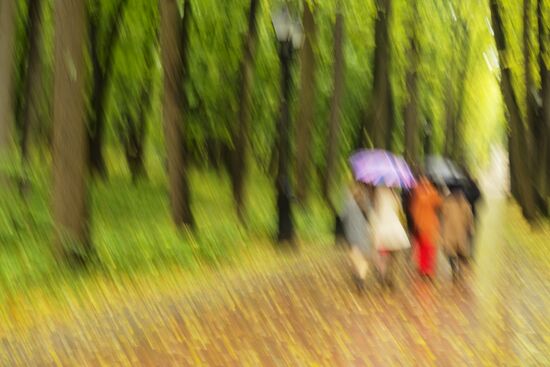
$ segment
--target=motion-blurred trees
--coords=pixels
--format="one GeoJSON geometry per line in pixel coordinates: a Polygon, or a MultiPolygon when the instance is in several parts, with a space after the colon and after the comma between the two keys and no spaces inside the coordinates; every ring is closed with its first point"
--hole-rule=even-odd
{"type": "Polygon", "coordinates": [[[14,115],[14,80],[13,75],[15,48],[14,49],[15,37],[15,20],[16,0],[1,0],[0,3],[0,154],[6,154],[9,150],[12,139],[12,134],[14,115]]]}
{"type": "MultiPolygon", "coordinates": [[[[79,213],[59,203],[52,212],[56,226],[68,226],[79,241],[87,243],[87,234],[67,218],[85,218],[86,204],[77,192],[86,192],[86,179],[74,181],[83,166],[100,175],[123,166],[135,182],[147,174],[153,180],[159,179],[154,162],[166,161],[172,217],[178,226],[193,223],[189,171],[216,169],[220,180],[216,192],[230,184],[238,215],[243,220],[248,184],[261,175],[273,178],[277,172],[277,143],[281,69],[270,13],[280,4],[258,0],[219,1],[215,0],[103,0],[85,1],[85,32],[71,36],[85,37],[83,63],[65,70],[54,55],[54,0],[0,0],[0,150],[16,154],[8,159],[25,178],[27,169],[31,180],[36,169],[29,151],[39,150],[40,165],[49,168],[50,153],[54,160],[54,202],[65,188],[73,187],[79,213]],[[71,145],[80,140],[80,112],[87,119],[86,142],[88,163],[81,164],[80,146],[71,145]],[[83,85],[58,84],[63,75],[72,75],[75,69],[84,78],[83,85]],[[55,95],[54,150],[50,152],[51,107],[55,95]],[[8,144],[12,141],[18,141],[20,150],[8,144]],[[75,138],[60,138],[62,132],[75,138]],[[55,76],[55,93],[50,89],[55,76]],[[79,92],[68,93],[70,86],[79,92]]],[[[446,154],[472,166],[486,162],[491,142],[504,143],[507,126],[514,195],[530,219],[548,211],[550,148],[549,6],[547,0],[481,2],[477,1],[337,0],[324,1],[298,0],[288,3],[300,11],[306,39],[299,56],[300,66],[292,69],[289,82],[300,87],[289,94],[288,117],[296,121],[296,129],[290,129],[284,159],[290,173],[284,188],[296,192],[298,198],[328,197],[338,192],[347,176],[346,158],[357,147],[381,147],[405,155],[409,162],[420,165],[425,153],[446,154]],[[504,122],[501,93],[506,106],[508,126],[504,122]],[[496,62],[495,38],[502,60],[496,62]],[[500,23],[495,23],[496,10],[500,12],[500,23]],[[318,186],[313,172],[322,180],[318,186]]],[[[74,39],[55,33],[59,43],[74,39]]],[[[98,185],[115,185],[119,180],[106,181],[98,185]]]]}
{"type": "Polygon", "coordinates": [[[106,14],[101,2],[90,2],[90,8],[87,14],[87,22],[89,38],[90,55],[92,66],[93,83],[91,98],[92,107],[89,111],[88,122],[88,144],[89,150],[88,155],[91,172],[104,177],[107,173],[103,153],[106,105],[109,86],[113,70],[113,59],[115,52],[115,48],[123,21],[123,16],[129,0],[118,0],[111,14],[106,14]],[[103,20],[107,18],[107,23],[103,20]]]}
{"type": "Polygon", "coordinates": [[[550,6],[548,4],[544,5],[543,0],[537,0],[537,5],[536,9],[537,19],[539,52],[537,60],[540,78],[540,103],[536,112],[535,127],[535,135],[537,138],[536,154],[541,164],[541,168],[537,173],[537,187],[540,197],[539,206],[542,210],[544,214],[549,215],[550,207],[550,106],[550,20],[548,15],[550,6]],[[544,209],[544,200],[546,207],[544,209]]]}
{"type": "Polygon", "coordinates": [[[250,110],[252,95],[254,63],[254,59],[257,39],[257,17],[260,0],[250,0],[248,15],[248,30],[244,38],[242,59],[240,65],[240,81],[238,88],[239,103],[237,121],[234,125],[233,131],[234,146],[232,154],[231,178],[232,188],[238,216],[243,222],[244,218],[244,198],[245,182],[247,171],[247,159],[249,139],[250,110]]]}
{"type": "Polygon", "coordinates": [[[548,215],[548,162],[547,153],[548,119],[545,115],[545,100],[541,97],[547,93],[548,84],[546,80],[548,73],[546,49],[547,25],[544,21],[544,5],[540,1],[534,4],[529,0],[522,1],[522,37],[517,44],[513,43],[514,39],[506,25],[505,17],[513,18],[515,14],[506,13],[512,6],[508,4],[502,4],[495,0],[490,2],[493,29],[500,58],[500,84],[507,111],[507,119],[510,127],[509,138],[509,150],[512,193],[521,206],[526,218],[532,220],[541,215],[548,215]],[[522,60],[520,73],[524,80],[519,79],[511,65],[511,59],[514,55],[514,51],[521,51],[522,60]],[[535,83],[533,61],[533,54],[537,55],[539,82],[535,83]],[[535,28],[532,21],[534,8],[536,9],[537,27],[535,28]]]}
{"type": "Polygon", "coordinates": [[[411,18],[408,23],[410,26],[409,43],[406,53],[408,60],[407,69],[405,79],[405,83],[407,91],[404,112],[404,155],[407,162],[414,167],[418,167],[420,151],[419,150],[419,133],[418,129],[419,125],[418,100],[418,65],[420,54],[418,42],[418,30],[417,21],[418,11],[416,3],[412,5],[411,18]]]}
{"type": "Polygon", "coordinates": [[[84,0],[58,0],[55,5],[55,57],[53,160],[53,215],[56,229],[55,248],[57,256],[61,259],[67,258],[80,262],[86,261],[92,250],[87,219],[87,187],[85,98],[85,81],[86,77],[84,51],[86,29],[84,0]]]}
{"type": "MultiPolygon", "coordinates": [[[[145,152],[145,143],[147,127],[147,121],[150,114],[153,102],[154,79],[154,57],[153,53],[156,52],[156,42],[153,42],[144,52],[145,65],[147,73],[144,77],[141,85],[136,92],[132,85],[123,88],[127,96],[134,96],[135,99],[127,101],[122,109],[121,118],[121,132],[120,132],[126,159],[133,181],[135,182],[146,175],[144,158],[145,152]],[[132,104],[137,105],[135,109],[131,108],[132,104]]],[[[122,86],[126,83],[121,82],[122,86]]]]}
{"type": "Polygon", "coordinates": [[[163,110],[164,130],[168,161],[168,170],[171,208],[173,220],[177,226],[187,225],[192,226],[194,221],[191,210],[189,182],[187,176],[187,158],[184,143],[184,131],[187,104],[183,87],[188,72],[187,65],[189,27],[192,17],[190,0],[186,0],[184,4],[183,17],[180,13],[176,0],[159,0],[160,8],[160,30],[161,56],[163,68],[163,110]]]}
{"type": "Polygon", "coordinates": [[[311,168],[310,159],[311,133],[314,115],[315,87],[315,56],[314,49],[316,46],[316,26],[313,11],[315,5],[312,2],[306,1],[303,6],[302,24],[303,24],[305,38],[300,53],[300,81],[298,102],[299,101],[296,123],[296,195],[299,200],[303,201],[306,195],[310,177],[309,173],[311,168]]]}
{"type": "Polygon", "coordinates": [[[342,11],[341,3],[337,3],[336,18],[334,24],[334,38],[333,42],[334,52],[333,79],[333,89],[330,104],[329,124],[327,140],[328,146],[326,156],[326,162],[324,180],[322,185],[324,198],[330,205],[330,192],[332,187],[335,186],[337,172],[338,152],[340,135],[341,107],[344,84],[344,17],[342,11]]]}
{"type": "Polygon", "coordinates": [[[392,13],[392,0],[377,0],[377,11],[375,25],[375,47],[374,56],[373,75],[372,98],[370,102],[368,120],[368,134],[375,147],[392,150],[392,129],[394,126],[394,105],[390,75],[391,52],[390,51],[390,21],[392,13]]]}
{"type": "Polygon", "coordinates": [[[20,147],[23,170],[23,176],[20,180],[20,193],[25,194],[28,189],[27,167],[29,158],[29,136],[33,127],[37,127],[39,116],[40,92],[42,83],[41,74],[40,48],[42,32],[41,28],[42,18],[42,1],[38,0],[29,0],[28,5],[28,17],[26,29],[26,40],[25,55],[24,59],[21,63],[25,67],[23,86],[21,114],[20,119],[20,147]]]}

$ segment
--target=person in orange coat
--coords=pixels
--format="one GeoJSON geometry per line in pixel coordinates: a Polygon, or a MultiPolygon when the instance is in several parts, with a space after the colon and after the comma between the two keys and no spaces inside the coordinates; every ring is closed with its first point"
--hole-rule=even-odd
{"type": "Polygon", "coordinates": [[[422,275],[433,276],[435,267],[436,253],[436,243],[439,236],[440,225],[438,215],[438,210],[442,203],[442,199],[437,190],[426,177],[421,177],[418,184],[413,190],[411,202],[411,214],[414,226],[415,241],[417,246],[418,264],[419,270],[422,275]]]}

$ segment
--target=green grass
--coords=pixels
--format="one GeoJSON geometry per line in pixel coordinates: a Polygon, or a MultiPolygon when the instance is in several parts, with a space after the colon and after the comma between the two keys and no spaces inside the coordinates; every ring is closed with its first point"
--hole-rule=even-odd
{"type": "MultiPolygon", "coordinates": [[[[160,155],[149,154],[147,160],[148,179],[133,185],[124,162],[121,158],[121,152],[109,150],[109,180],[104,182],[96,181],[90,184],[92,240],[99,259],[87,272],[75,271],[65,264],[56,264],[51,249],[53,223],[50,212],[51,192],[50,162],[34,162],[32,166],[32,190],[26,201],[19,196],[13,184],[4,187],[0,193],[0,287],[3,288],[0,303],[7,297],[23,293],[32,288],[56,289],[59,284],[73,284],[77,286],[91,277],[98,276],[119,277],[136,273],[161,272],[168,267],[177,266],[193,272],[223,265],[238,266],[241,255],[272,244],[276,221],[272,180],[254,169],[248,180],[247,201],[247,224],[245,229],[239,223],[235,213],[227,176],[210,170],[193,170],[191,174],[192,205],[197,225],[195,232],[178,231],[171,222],[165,175],[160,155]]],[[[294,214],[298,237],[305,246],[309,243],[328,243],[330,239],[331,215],[320,201],[312,201],[306,210],[295,206],[294,214]]]]}

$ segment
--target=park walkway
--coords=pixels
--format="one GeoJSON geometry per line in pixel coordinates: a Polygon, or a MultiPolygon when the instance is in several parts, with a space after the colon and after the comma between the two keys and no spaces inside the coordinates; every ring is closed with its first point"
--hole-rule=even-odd
{"type": "Polygon", "coordinates": [[[381,366],[550,366],[550,236],[548,225],[534,233],[521,219],[516,209],[509,206],[503,198],[491,198],[484,211],[478,238],[477,262],[465,270],[463,279],[453,285],[447,263],[441,260],[434,284],[420,279],[407,266],[404,258],[396,289],[392,291],[380,288],[374,279],[370,281],[365,294],[359,296],[353,288],[343,250],[333,247],[307,248],[267,267],[257,266],[235,272],[221,271],[200,284],[154,296],[145,296],[126,302],[117,301],[97,312],[76,312],[70,316],[22,330],[11,330],[2,335],[0,347],[0,366],[381,366]]]}
{"type": "Polygon", "coordinates": [[[81,315],[66,322],[47,324],[19,333],[4,335],[1,346],[0,361],[1,366],[181,366],[192,365],[237,366],[241,365],[292,366],[385,366],[394,365],[417,366],[498,365],[503,366],[550,365],[550,270],[548,258],[549,240],[543,235],[528,241],[525,224],[520,223],[517,212],[504,208],[502,200],[486,212],[479,238],[478,260],[466,273],[462,282],[452,284],[447,264],[441,262],[435,284],[425,282],[406,270],[399,274],[400,280],[395,291],[381,290],[373,279],[364,295],[357,295],[350,282],[348,268],[341,250],[334,248],[325,252],[304,250],[276,269],[246,272],[225,277],[223,271],[210,279],[208,287],[200,286],[194,290],[153,298],[145,298],[132,304],[116,304],[106,311],[81,315]]]}

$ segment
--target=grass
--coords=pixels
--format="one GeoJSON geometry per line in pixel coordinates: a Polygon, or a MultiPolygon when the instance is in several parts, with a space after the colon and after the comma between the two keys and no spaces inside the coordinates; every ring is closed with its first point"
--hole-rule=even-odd
{"type": "MultiPolygon", "coordinates": [[[[157,275],[177,269],[192,273],[207,271],[217,267],[237,265],[248,256],[273,256],[272,248],[276,217],[271,179],[254,170],[248,181],[248,218],[245,229],[238,221],[234,209],[227,175],[208,170],[193,170],[191,176],[192,204],[197,226],[193,233],[176,230],[170,219],[166,180],[160,155],[149,154],[147,163],[148,179],[133,186],[123,160],[113,158],[123,154],[111,148],[108,153],[109,179],[104,182],[98,181],[90,185],[92,240],[98,255],[98,262],[85,272],[73,270],[65,264],[56,264],[51,249],[53,223],[50,212],[51,162],[34,162],[32,166],[32,190],[26,201],[22,200],[13,185],[4,187],[0,194],[0,307],[16,299],[30,297],[37,292],[48,292],[52,297],[65,298],[67,288],[77,293],[100,277],[115,281],[140,276],[157,275]]],[[[313,201],[306,210],[295,207],[294,213],[298,237],[302,245],[328,243],[330,239],[331,222],[329,213],[320,201],[313,201]]]]}

